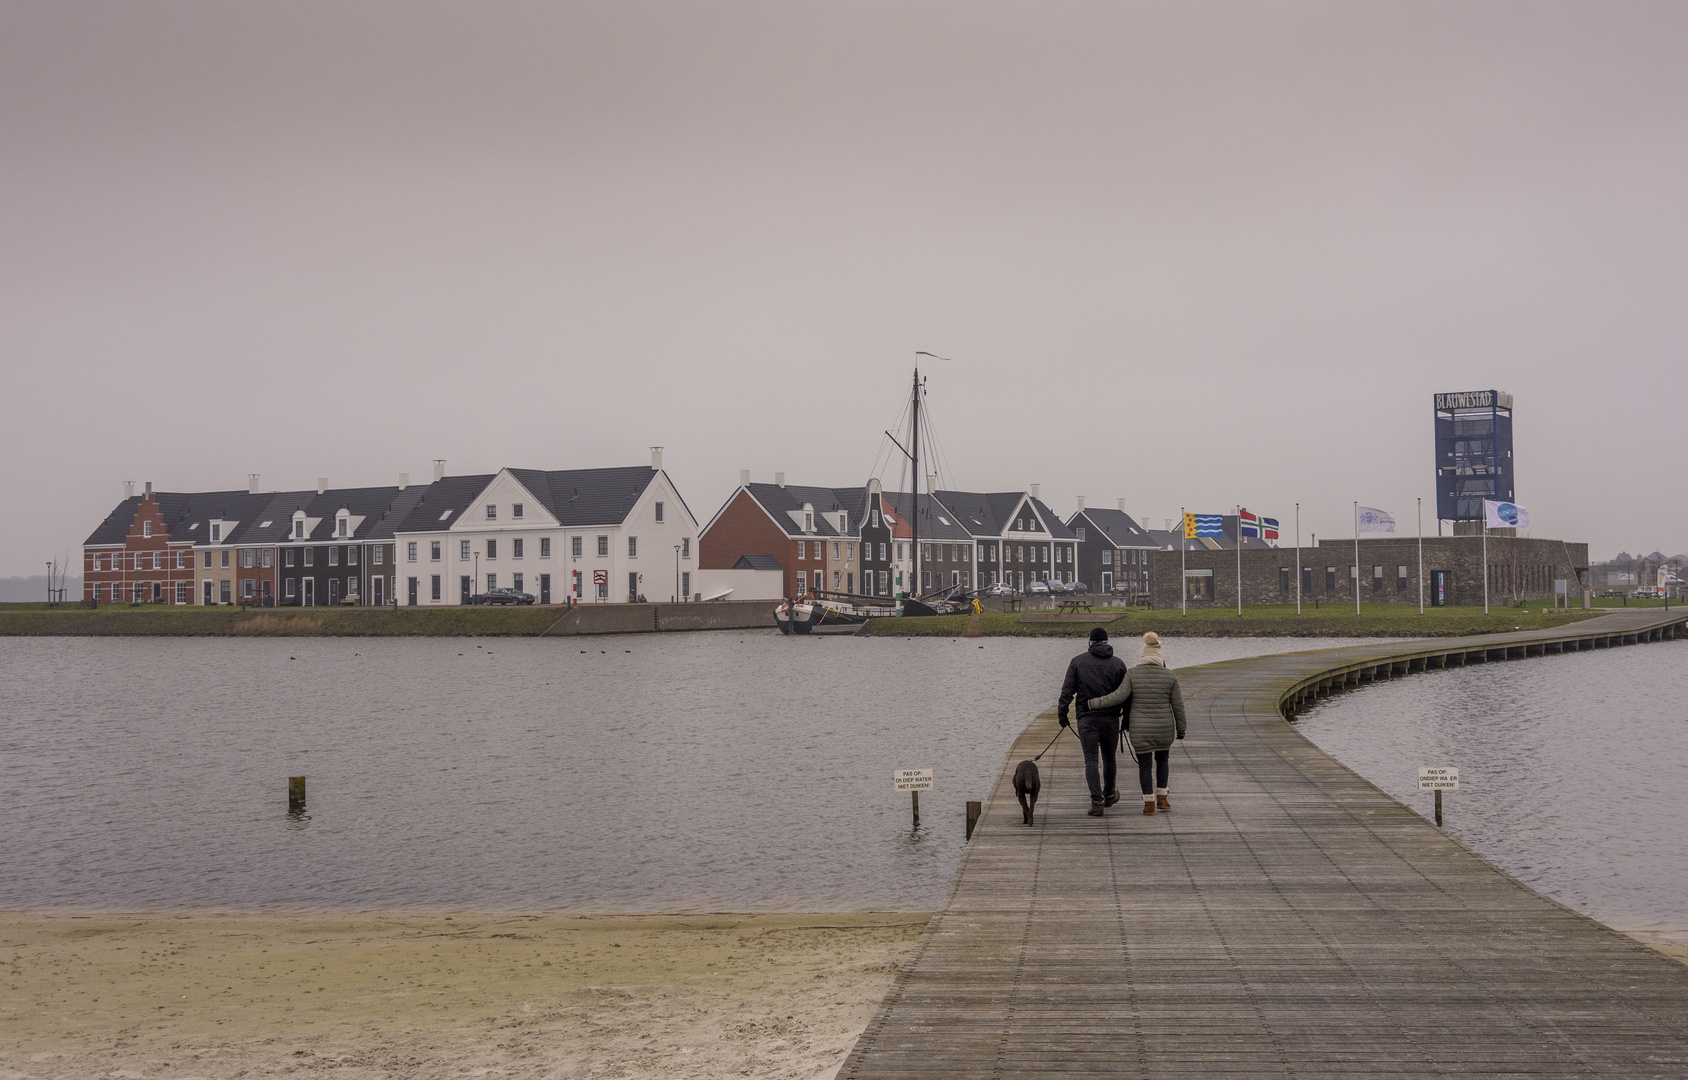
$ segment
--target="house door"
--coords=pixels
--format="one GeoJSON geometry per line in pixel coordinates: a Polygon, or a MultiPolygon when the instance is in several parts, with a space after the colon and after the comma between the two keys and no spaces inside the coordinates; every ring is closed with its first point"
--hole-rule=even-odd
{"type": "Polygon", "coordinates": [[[464,604],[468,604],[470,600],[472,588],[472,579],[468,576],[462,576],[460,579],[460,603],[464,604]]]}
{"type": "Polygon", "coordinates": [[[408,605],[412,606],[416,606],[418,602],[418,586],[419,580],[416,576],[407,578],[408,600],[408,605]]]}
{"type": "Polygon", "coordinates": [[[339,598],[339,578],[330,578],[328,584],[328,602],[329,606],[333,606],[337,605],[339,598]]]}
{"type": "Polygon", "coordinates": [[[551,604],[551,576],[548,574],[540,574],[540,588],[539,603],[544,604],[551,604]]]}
{"type": "Polygon", "coordinates": [[[384,595],[384,578],[380,577],[373,577],[371,583],[371,599],[372,605],[378,607],[383,605],[384,595]]]}
{"type": "Polygon", "coordinates": [[[638,600],[638,576],[637,572],[629,572],[628,579],[628,597],[630,602],[638,600]]]}
{"type": "Polygon", "coordinates": [[[303,585],[302,606],[315,606],[315,579],[311,577],[307,577],[303,579],[303,585]]]}
{"type": "Polygon", "coordinates": [[[213,603],[213,584],[210,580],[206,580],[203,584],[203,604],[210,607],[213,603]]]}

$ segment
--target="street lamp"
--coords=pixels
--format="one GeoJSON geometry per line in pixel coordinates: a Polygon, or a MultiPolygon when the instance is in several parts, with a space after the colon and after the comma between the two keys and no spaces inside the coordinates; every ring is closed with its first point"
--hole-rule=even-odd
{"type": "Polygon", "coordinates": [[[480,580],[478,568],[479,551],[473,553],[474,566],[473,575],[471,582],[470,595],[469,600],[471,601],[480,580]]]}
{"type": "Polygon", "coordinates": [[[680,555],[681,547],[678,543],[674,545],[675,559],[675,602],[679,602],[680,593],[679,589],[680,567],[680,555]]]}

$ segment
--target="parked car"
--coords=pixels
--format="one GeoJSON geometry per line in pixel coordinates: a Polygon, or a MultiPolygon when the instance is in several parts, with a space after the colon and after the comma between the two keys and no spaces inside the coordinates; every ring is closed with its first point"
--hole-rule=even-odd
{"type": "Polygon", "coordinates": [[[1030,595],[1048,595],[1051,591],[1050,585],[1045,582],[1034,580],[1028,584],[1026,592],[1030,595]]]}
{"type": "Polygon", "coordinates": [[[1068,584],[1066,588],[1067,592],[1073,594],[1087,594],[1089,591],[1088,586],[1083,581],[1075,581],[1068,584]]]}
{"type": "Polygon", "coordinates": [[[536,601],[534,595],[507,588],[492,588],[482,594],[472,595],[469,599],[469,604],[503,605],[516,604],[532,604],[536,601]]]}
{"type": "Polygon", "coordinates": [[[981,591],[981,595],[993,597],[1007,597],[1015,595],[1012,587],[1004,583],[999,582],[988,586],[981,591]]]}

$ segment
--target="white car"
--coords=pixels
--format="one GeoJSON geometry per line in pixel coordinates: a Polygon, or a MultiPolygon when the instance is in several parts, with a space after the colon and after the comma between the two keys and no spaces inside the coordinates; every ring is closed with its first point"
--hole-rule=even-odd
{"type": "Polygon", "coordinates": [[[1046,595],[1052,592],[1051,586],[1045,582],[1034,580],[1028,584],[1026,592],[1030,595],[1046,595]]]}

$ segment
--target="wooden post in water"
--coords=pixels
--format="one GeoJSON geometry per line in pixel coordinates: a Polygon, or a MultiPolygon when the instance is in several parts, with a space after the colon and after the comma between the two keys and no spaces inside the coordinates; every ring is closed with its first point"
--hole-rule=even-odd
{"type": "Polygon", "coordinates": [[[978,801],[967,801],[966,806],[966,838],[969,842],[982,812],[982,803],[978,801]]]}
{"type": "Polygon", "coordinates": [[[920,820],[920,816],[918,798],[918,789],[911,790],[913,826],[917,830],[920,820]]]}
{"type": "Polygon", "coordinates": [[[303,813],[306,808],[306,777],[302,776],[289,777],[288,790],[289,813],[303,813]]]}
{"type": "Polygon", "coordinates": [[[1434,815],[1436,826],[1441,827],[1443,823],[1443,791],[1439,788],[1434,791],[1434,815]]]}

